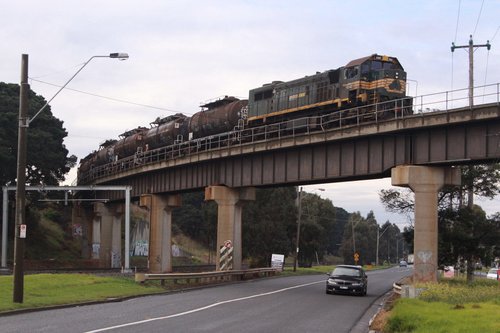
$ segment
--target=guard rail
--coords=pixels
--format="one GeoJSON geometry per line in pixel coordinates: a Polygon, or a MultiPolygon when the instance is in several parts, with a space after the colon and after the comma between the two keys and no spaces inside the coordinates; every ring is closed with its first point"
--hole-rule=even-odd
{"type": "Polygon", "coordinates": [[[255,278],[273,276],[279,273],[280,269],[270,268],[255,268],[257,269],[239,270],[217,271],[211,272],[189,273],[166,273],[162,274],[152,273],[135,273],[135,282],[143,283],[149,280],[160,280],[162,285],[167,281],[172,281],[177,284],[180,280],[184,280],[188,285],[192,280],[195,283],[200,283],[216,281],[234,281],[255,278]]]}
{"type": "Polygon", "coordinates": [[[402,293],[402,288],[401,283],[397,282],[396,282],[394,283],[393,284],[393,292],[398,294],[401,295],[402,293]]]}

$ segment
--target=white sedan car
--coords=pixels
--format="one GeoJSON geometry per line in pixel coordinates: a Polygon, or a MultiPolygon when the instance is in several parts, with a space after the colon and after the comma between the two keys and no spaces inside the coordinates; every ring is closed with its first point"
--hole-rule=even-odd
{"type": "Polygon", "coordinates": [[[498,268],[491,268],[488,272],[486,277],[488,278],[486,279],[491,279],[500,280],[500,269],[498,268]]]}

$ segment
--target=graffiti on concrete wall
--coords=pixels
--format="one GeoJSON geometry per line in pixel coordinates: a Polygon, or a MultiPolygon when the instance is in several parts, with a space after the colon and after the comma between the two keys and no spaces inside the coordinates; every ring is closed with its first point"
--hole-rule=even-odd
{"type": "Polygon", "coordinates": [[[141,240],[139,240],[134,243],[133,255],[136,256],[148,256],[149,252],[149,244],[147,241],[141,240]]]}
{"type": "Polygon", "coordinates": [[[92,258],[95,259],[99,259],[100,253],[100,243],[93,243],[92,246],[92,258]]]}
{"type": "Polygon", "coordinates": [[[83,236],[83,229],[81,224],[77,223],[72,225],[72,231],[73,237],[78,238],[83,236]]]}
{"type": "Polygon", "coordinates": [[[149,252],[149,241],[150,227],[148,217],[143,211],[139,211],[134,217],[135,222],[131,231],[131,247],[130,251],[132,256],[148,256],[149,252]]]}
{"type": "Polygon", "coordinates": [[[120,251],[111,251],[111,268],[120,268],[121,266],[121,255],[120,251]]]}

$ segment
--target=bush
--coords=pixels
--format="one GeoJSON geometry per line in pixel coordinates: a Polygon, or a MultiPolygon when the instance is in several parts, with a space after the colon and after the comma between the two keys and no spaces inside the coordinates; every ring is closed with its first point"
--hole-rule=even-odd
{"type": "Polygon", "coordinates": [[[410,320],[404,317],[400,316],[392,316],[394,317],[390,317],[384,329],[385,330],[389,332],[412,332],[416,327],[414,323],[413,322],[414,319],[410,320]]]}
{"type": "Polygon", "coordinates": [[[452,279],[450,280],[444,280],[437,284],[433,283],[427,284],[420,284],[416,287],[425,289],[418,298],[427,302],[444,302],[450,304],[459,304],[494,301],[500,301],[500,294],[499,283],[493,280],[479,279],[470,284],[466,283],[465,279],[452,279]]]}

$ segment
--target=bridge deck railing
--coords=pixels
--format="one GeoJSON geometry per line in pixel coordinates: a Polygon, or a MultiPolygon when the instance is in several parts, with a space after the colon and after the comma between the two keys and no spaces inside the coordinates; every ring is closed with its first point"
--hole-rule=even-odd
{"type": "MultiPolygon", "coordinates": [[[[464,107],[469,107],[469,88],[411,97],[347,109],[324,115],[307,117],[219,134],[187,141],[139,153],[104,165],[98,166],[79,176],[78,183],[83,184],[91,183],[93,180],[132,169],[201,152],[220,149],[234,146],[259,142],[272,139],[279,139],[308,134],[315,132],[356,126],[368,121],[379,122],[403,118],[431,112],[441,112],[464,107]]],[[[475,87],[474,103],[482,104],[495,103],[500,104],[500,83],[475,87]]]]}

